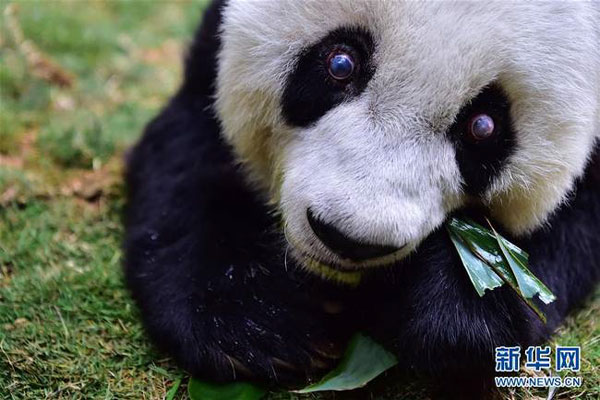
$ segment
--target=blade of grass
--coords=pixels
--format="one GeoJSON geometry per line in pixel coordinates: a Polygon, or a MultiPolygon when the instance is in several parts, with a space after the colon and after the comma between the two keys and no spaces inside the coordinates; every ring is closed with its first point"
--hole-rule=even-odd
{"type": "Polygon", "coordinates": [[[165,400],[173,400],[175,397],[179,389],[182,380],[181,376],[175,380],[173,384],[169,390],[166,395],[165,400]]]}

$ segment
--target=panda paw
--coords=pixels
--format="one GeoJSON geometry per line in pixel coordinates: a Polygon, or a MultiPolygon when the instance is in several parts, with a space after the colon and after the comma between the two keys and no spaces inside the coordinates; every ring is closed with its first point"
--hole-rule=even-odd
{"type": "Polygon", "coordinates": [[[287,309],[272,304],[254,312],[246,310],[241,313],[213,313],[197,323],[187,334],[180,337],[179,347],[175,353],[182,365],[194,375],[217,381],[248,380],[280,386],[297,386],[316,379],[334,367],[340,356],[343,343],[337,338],[331,336],[315,316],[303,315],[297,310],[287,309]]]}
{"type": "Polygon", "coordinates": [[[321,377],[335,366],[345,348],[350,330],[345,328],[345,315],[341,310],[341,302],[334,298],[324,300],[322,293],[330,294],[331,290],[324,288],[290,285],[284,294],[275,287],[283,288],[282,283],[262,282],[265,286],[253,285],[239,286],[225,294],[216,289],[211,297],[205,295],[189,307],[172,307],[168,313],[146,320],[149,332],[159,346],[174,357],[180,366],[199,378],[219,382],[225,382],[237,380],[253,381],[277,387],[300,387],[321,377]]]}

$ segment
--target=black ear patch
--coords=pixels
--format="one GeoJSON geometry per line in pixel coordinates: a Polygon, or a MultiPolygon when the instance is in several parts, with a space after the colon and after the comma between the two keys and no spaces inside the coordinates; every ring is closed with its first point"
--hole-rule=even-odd
{"type": "Polygon", "coordinates": [[[464,105],[458,114],[453,125],[448,129],[448,134],[455,146],[457,162],[465,184],[464,188],[467,193],[475,195],[482,194],[491,183],[495,177],[499,175],[507,160],[516,147],[516,137],[510,114],[510,101],[501,87],[495,83],[486,87],[474,98],[464,105]],[[472,140],[469,134],[469,125],[473,117],[482,114],[493,117],[495,133],[492,137],[480,141],[472,140]]]}
{"type": "Polygon", "coordinates": [[[287,123],[294,126],[305,127],[313,123],[337,105],[362,93],[365,89],[374,72],[372,57],[374,50],[374,42],[371,34],[362,28],[350,27],[335,29],[325,37],[315,44],[301,52],[295,69],[289,77],[282,98],[282,113],[287,123]],[[356,69],[351,79],[342,83],[331,78],[328,71],[327,62],[329,54],[337,49],[342,49],[351,52],[356,64],[356,69]]]}

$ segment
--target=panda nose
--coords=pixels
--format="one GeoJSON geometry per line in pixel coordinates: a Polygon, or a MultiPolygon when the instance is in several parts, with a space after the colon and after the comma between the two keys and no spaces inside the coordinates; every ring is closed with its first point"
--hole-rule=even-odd
{"type": "Polygon", "coordinates": [[[371,259],[388,255],[400,249],[394,246],[364,243],[348,237],[334,226],[315,217],[312,211],[308,208],[307,213],[307,218],[310,226],[314,233],[322,242],[327,247],[341,257],[355,261],[361,261],[371,259]]]}

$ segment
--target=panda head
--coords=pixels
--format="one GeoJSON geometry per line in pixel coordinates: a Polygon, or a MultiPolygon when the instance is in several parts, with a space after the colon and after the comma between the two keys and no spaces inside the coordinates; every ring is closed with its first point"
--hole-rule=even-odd
{"type": "Polygon", "coordinates": [[[346,270],[389,264],[411,252],[456,209],[471,204],[480,204],[512,234],[523,235],[540,227],[565,198],[577,177],[581,175],[599,129],[598,36],[594,37],[594,17],[585,4],[533,3],[410,2],[355,0],[304,1],[289,0],[229,1],[224,9],[218,67],[216,106],[223,132],[254,183],[268,193],[283,217],[286,236],[296,256],[308,266],[318,263],[346,270]]]}

